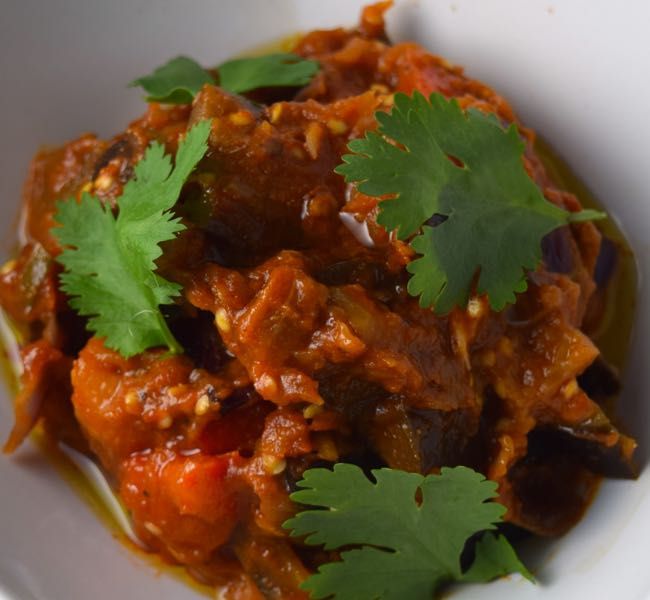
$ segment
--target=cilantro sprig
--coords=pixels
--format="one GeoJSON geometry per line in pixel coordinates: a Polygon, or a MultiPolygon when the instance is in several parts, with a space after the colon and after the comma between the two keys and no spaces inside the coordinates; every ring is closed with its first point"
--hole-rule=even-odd
{"type": "Polygon", "coordinates": [[[206,83],[215,83],[212,75],[191,58],[184,56],[178,56],[157,68],[150,74],[139,78],[129,83],[129,87],[142,87],[147,94],[146,100],[150,102],[154,101],[171,104],[189,104],[206,83]]]}
{"type": "Polygon", "coordinates": [[[476,292],[488,295],[491,307],[497,311],[515,300],[515,293],[526,290],[526,272],[536,268],[541,259],[541,238],[554,229],[573,222],[602,218],[604,214],[591,210],[570,213],[548,202],[525,170],[522,158],[525,147],[515,125],[503,130],[495,116],[471,109],[464,113],[455,99],[448,100],[435,92],[428,100],[418,91],[410,97],[398,92],[392,112],[377,112],[378,130],[349,143],[352,153],[343,156],[343,163],[335,170],[349,182],[356,182],[358,190],[371,196],[392,196],[380,203],[378,222],[402,240],[412,238],[411,245],[420,257],[407,265],[411,276],[408,286],[409,294],[420,297],[421,306],[433,306],[436,312],[445,314],[455,306],[465,306],[477,275],[476,292]]]}
{"type": "Polygon", "coordinates": [[[134,177],[125,185],[122,194],[117,200],[118,213],[115,217],[110,207],[88,193],[83,194],[80,202],[70,199],[58,203],[55,219],[58,225],[52,231],[64,249],[57,259],[65,269],[61,276],[61,287],[70,297],[70,305],[82,315],[89,316],[88,328],[105,339],[105,344],[127,358],[152,347],[165,346],[174,354],[182,350],[170,331],[159,309],[159,305],[170,304],[179,293],[180,286],[157,275],[155,261],[162,253],[160,243],[174,238],[184,227],[171,211],[188,176],[206,152],[211,123],[206,120],[193,127],[179,145],[173,169],[170,158],[160,143],[152,143],[135,169],[134,177]]]}
{"type": "Polygon", "coordinates": [[[465,467],[443,468],[440,475],[422,475],[384,468],[372,471],[375,482],[370,481],[359,467],[349,464],[336,464],[333,470],[319,468],[307,470],[298,485],[302,489],[290,495],[293,501],[319,508],[304,510],[284,524],[293,536],[305,536],[305,544],[322,546],[327,550],[344,549],[340,561],[325,564],[302,584],[303,589],[310,591],[312,599],[334,598],[338,600],[430,600],[443,583],[488,581],[510,573],[519,573],[533,582],[533,576],[520,561],[505,536],[489,532],[501,521],[506,509],[498,503],[489,501],[496,496],[496,484],[474,471],[465,467]],[[481,533],[481,537],[475,546],[475,558],[469,569],[463,572],[460,558],[469,538],[481,533]]]}
{"type": "Polygon", "coordinates": [[[226,62],[218,67],[219,85],[225,89],[235,93],[242,93],[260,88],[271,87],[300,87],[309,83],[320,67],[317,61],[305,59],[293,53],[275,53],[256,57],[234,59],[226,62]]]}
{"type": "Polygon", "coordinates": [[[297,87],[307,85],[320,68],[317,61],[305,59],[293,53],[274,53],[266,55],[229,60],[218,67],[218,79],[192,59],[184,56],[175,57],[149,74],[133,81],[128,85],[142,87],[147,94],[146,100],[175,104],[191,103],[194,97],[206,83],[217,84],[230,92],[239,94],[265,87],[297,87]]]}

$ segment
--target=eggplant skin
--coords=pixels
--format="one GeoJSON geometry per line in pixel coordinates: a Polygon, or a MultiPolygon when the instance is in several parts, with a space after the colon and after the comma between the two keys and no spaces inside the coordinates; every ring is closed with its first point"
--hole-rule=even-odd
{"type": "Polygon", "coordinates": [[[578,382],[582,390],[586,392],[588,396],[600,404],[605,403],[613,397],[620,393],[621,389],[621,383],[615,368],[607,363],[602,357],[598,357],[578,378],[578,382]]]}
{"type": "Polygon", "coordinates": [[[565,426],[551,427],[546,426],[533,430],[528,437],[528,455],[538,460],[551,459],[555,456],[575,456],[587,468],[595,473],[609,478],[626,479],[635,479],[638,475],[638,470],[631,457],[634,449],[634,442],[625,436],[620,436],[619,442],[609,447],[590,437],[594,433],[586,429],[576,429],[565,426]]]}

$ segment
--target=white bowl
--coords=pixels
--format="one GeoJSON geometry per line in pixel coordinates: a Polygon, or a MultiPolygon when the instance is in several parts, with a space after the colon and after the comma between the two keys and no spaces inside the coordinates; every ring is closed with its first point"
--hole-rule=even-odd
{"type": "MultiPolygon", "coordinates": [[[[395,39],[414,39],[466,68],[467,72],[494,87],[510,100],[525,123],[542,132],[621,224],[637,256],[640,276],[637,318],[620,410],[624,429],[639,439],[638,461],[645,463],[649,452],[648,415],[650,392],[649,343],[650,209],[650,122],[647,105],[650,94],[650,52],[647,41],[650,3],[640,0],[618,3],[602,0],[482,0],[402,0],[393,11],[390,30],[395,39]]],[[[58,144],[90,129],[106,137],[122,129],[144,109],[139,90],[127,90],[124,84],[173,56],[184,52],[209,65],[245,49],[296,31],[356,23],[360,0],[239,0],[230,2],[155,0],[23,0],[3,4],[0,26],[0,131],[4,140],[0,168],[0,212],[7,236],[3,254],[8,255],[21,187],[31,157],[40,144],[58,144]]],[[[15,600],[146,600],[187,600],[198,594],[165,572],[158,576],[150,563],[118,543],[86,504],[50,467],[34,447],[27,444],[15,457],[0,459],[0,595],[15,600]]],[[[562,540],[540,544],[532,561],[541,583],[535,587],[516,578],[459,590],[454,598],[574,600],[578,598],[639,600],[650,597],[650,471],[644,470],[638,481],[606,481],[584,520],[562,540]]],[[[0,399],[0,439],[6,436],[12,421],[9,392],[4,390],[0,399]]]]}

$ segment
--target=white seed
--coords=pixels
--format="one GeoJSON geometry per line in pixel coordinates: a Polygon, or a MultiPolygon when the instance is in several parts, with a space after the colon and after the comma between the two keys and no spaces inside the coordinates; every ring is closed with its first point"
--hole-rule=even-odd
{"type": "Polygon", "coordinates": [[[563,386],[562,391],[565,398],[570,398],[577,393],[579,389],[578,384],[576,379],[573,379],[563,386]]]}
{"type": "Polygon", "coordinates": [[[145,529],[151,533],[152,535],[159,536],[162,534],[162,530],[156,525],[152,522],[146,521],[144,524],[145,529]]]}
{"type": "Polygon", "coordinates": [[[333,440],[329,437],[321,437],[316,443],[316,447],[318,456],[324,460],[335,462],[338,460],[339,456],[338,450],[333,440]]]}
{"type": "Polygon", "coordinates": [[[113,179],[109,174],[101,173],[97,178],[94,183],[94,188],[100,191],[104,191],[110,188],[113,184],[113,179]]]}
{"type": "Polygon", "coordinates": [[[125,405],[129,408],[135,408],[140,405],[140,400],[138,395],[136,391],[131,390],[125,395],[124,400],[125,405]]]}
{"type": "Polygon", "coordinates": [[[5,275],[12,271],[13,271],[16,266],[16,260],[12,259],[8,261],[1,267],[0,272],[1,275],[5,275]]]}
{"type": "Polygon", "coordinates": [[[324,411],[323,407],[319,405],[315,404],[311,404],[304,408],[303,413],[303,417],[306,419],[311,419],[320,414],[324,411]]]}
{"type": "Polygon", "coordinates": [[[210,404],[211,406],[210,400],[206,393],[200,396],[195,405],[194,411],[197,416],[201,416],[206,414],[210,409],[210,404]]]}
{"type": "Polygon", "coordinates": [[[228,315],[225,309],[219,308],[215,314],[215,322],[219,330],[225,333],[230,332],[231,328],[231,323],[228,315]]]}
{"type": "Polygon", "coordinates": [[[274,124],[278,122],[281,117],[283,110],[283,103],[276,103],[271,107],[270,112],[270,122],[274,124]]]}
{"type": "Polygon", "coordinates": [[[173,386],[172,386],[167,389],[167,393],[171,398],[175,400],[179,398],[183,395],[184,389],[185,389],[183,385],[175,385],[173,386]]]}
{"type": "Polygon", "coordinates": [[[167,415],[163,417],[158,421],[158,428],[163,430],[168,429],[170,428],[173,423],[173,418],[169,415],[167,415]]]}
{"type": "Polygon", "coordinates": [[[229,119],[234,125],[239,126],[243,126],[251,124],[255,120],[250,112],[241,110],[243,111],[238,111],[229,115],[229,119]]]}
{"type": "Polygon", "coordinates": [[[322,126],[317,122],[313,121],[309,123],[305,132],[305,145],[308,152],[312,159],[318,159],[323,132],[322,126]]]}
{"type": "Polygon", "coordinates": [[[272,455],[264,455],[262,459],[263,461],[264,470],[271,475],[277,475],[281,473],[285,470],[286,466],[286,459],[272,455]]]}
{"type": "Polygon", "coordinates": [[[347,132],[348,128],[347,124],[343,121],[339,119],[331,119],[327,121],[327,126],[331,133],[335,135],[342,135],[347,132]]]}

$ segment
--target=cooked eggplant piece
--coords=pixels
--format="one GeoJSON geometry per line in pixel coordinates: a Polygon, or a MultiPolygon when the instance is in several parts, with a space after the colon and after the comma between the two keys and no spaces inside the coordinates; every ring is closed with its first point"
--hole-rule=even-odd
{"type": "Polygon", "coordinates": [[[578,428],[559,426],[555,429],[548,427],[539,428],[530,433],[528,437],[528,455],[535,457],[540,457],[554,455],[564,455],[578,457],[582,464],[594,472],[610,478],[635,478],[638,470],[632,460],[632,453],[635,447],[633,440],[617,432],[608,421],[599,424],[591,421],[578,428]],[[611,433],[616,435],[617,440],[613,445],[608,445],[602,442],[603,435],[609,437],[611,433]]]}

